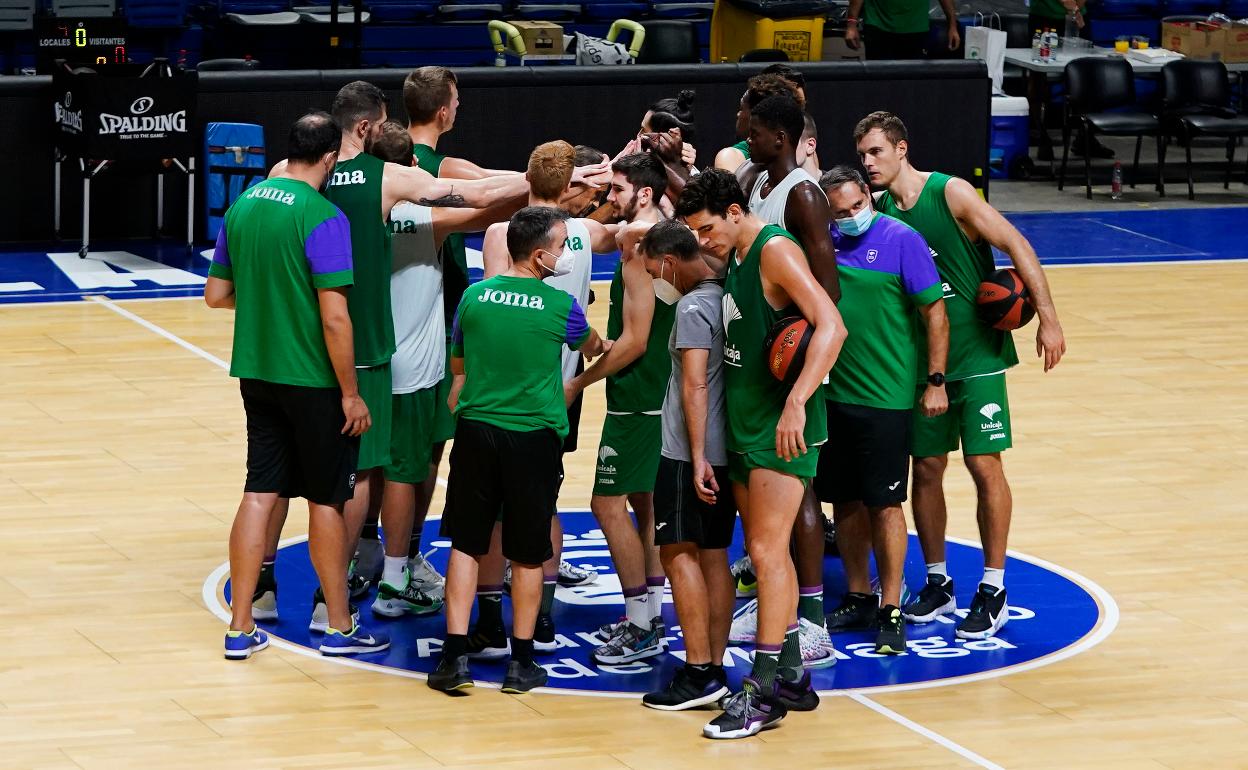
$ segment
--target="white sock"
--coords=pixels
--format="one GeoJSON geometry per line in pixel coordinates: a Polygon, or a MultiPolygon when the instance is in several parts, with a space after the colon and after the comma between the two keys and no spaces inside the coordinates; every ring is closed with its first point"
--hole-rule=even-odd
{"type": "Polygon", "coordinates": [[[626,615],[628,622],[642,629],[649,629],[651,619],[649,592],[643,592],[636,596],[625,598],[626,615]]]}
{"type": "Polygon", "coordinates": [[[665,584],[654,586],[648,585],[647,589],[648,595],[648,601],[651,619],[657,617],[661,617],[665,590],[665,584]]]}
{"type": "Polygon", "coordinates": [[[1004,568],[987,568],[986,566],[981,583],[989,585],[999,590],[1004,590],[1004,576],[1005,572],[1004,568]]]}
{"type": "Polygon", "coordinates": [[[404,571],[407,567],[407,556],[401,556],[395,557],[384,555],[382,580],[387,583],[393,586],[400,587],[404,585],[404,571]]]}
{"type": "Polygon", "coordinates": [[[927,575],[937,575],[946,579],[948,578],[947,563],[946,561],[926,563],[927,575]]]}

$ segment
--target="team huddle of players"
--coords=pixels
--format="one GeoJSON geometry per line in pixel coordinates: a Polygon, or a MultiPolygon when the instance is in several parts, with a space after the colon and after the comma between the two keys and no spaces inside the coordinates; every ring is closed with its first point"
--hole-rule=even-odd
{"type": "Polygon", "coordinates": [[[717,153],[714,169],[696,169],[691,91],[651,105],[636,136],[614,158],[558,140],[537,146],[524,173],[492,170],[436,152],[437,140],[454,126],[459,96],[454,74],[438,66],[416,69],[403,84],[408,126],[388,120],[384,94],[364,81],[342,87],[330,113],[310,113],[291,127],[289,157],[231,207],[219,236],[205,293],[208,305],[236,309],[232,375],[239,377],[248,426],[247,482],[230,540],[233,618],[224,643],[226,658],[245,659],[269,643],[254,621],[277,619],[275,555],[290,496],[309,499],[309,551],[320,581],[310,624],[327,656],[376,652],[390,645],[384,634],[363,629],[351,601],[378,584],[372,613],[389,618],[446,611],[446,638],[429,687],[449,692],[472,686],[470,660],[510,658],[502,690],[520,694],[547,682],[535,655],[557,648],[552,610],[557,585],[592,581],[596,576],[562,561],[557,503],[565,453],[576,450],[582,392],[605,378],[606,406],[591,507],[606,538],[624,595],[624,617],[600,627],[594,662],[615,666],[667,652],[661,605],[669,581],[684,641],[685,665],[643,704],[663,711],[720,705],[703,734],[713,738],[745,738],[819,702],[808,670],[835,664],[832,633],[873,630],[881,655],[906,651],[905,623],[926,623],[958,609],[944,557],[945,508],[942,484],[948,453],[960,447],[976,488],[986,570],[956,631],[968,640],[993,636],[1008,620],[1003,567],[1012,504],[1000,457],[1012,440],[1004,371],[1018,362],[1011,336],[977,320],[974,293],[993,268],[992,245],[1008,255],[1032,294],[1039,319],[1036,348],[1049,370],[1066,347],[1043,272],[1027,241],[964,180],[910,166],[905,124],[887,112],[861,119],[852,137],[867,176],[845,165],[821,173],[801,74],[781,64],[750,80],[737,114],[738,144],[717,153]],[[419,541],[444,443],[453,438],[442,534],[453,544],[445,579],[421,555],[419,541]],[[798,315],[812,328],[804,355],[783,380],[774,375],[766,354],[774,328],[798,315]],[[830,503],[849,591],[829,614],[823,610],[823,502],[830,503]],[[587,324],[592,254],[619,250],[604,335],[587,324]],[[904,596],[905,502],[913,464],[913,512],[929,576],[918,595],[904,596]],[[721,665],[729,641],[754,644],[753,669],[733,695],[721,665]],[[484,281],[469,285],[463,234],[483,231],[484,281]],[[739,511],[748,556],[730,566],[727,553],[739,511]],[[510,635],[501,614],[505,589],[514,605],[510,635]],[[758,595],[734,616],[735,596],[758,595]],[[868,570],[874,552],[879,588],[868,570]]]}

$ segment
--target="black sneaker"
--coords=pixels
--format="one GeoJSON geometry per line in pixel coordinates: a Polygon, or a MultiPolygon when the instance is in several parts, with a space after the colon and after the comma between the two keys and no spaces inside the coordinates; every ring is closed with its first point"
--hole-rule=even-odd
{"type": "Polygon", "coordinates": [[[539,665],[531,661],[526,665],[513,659],[509,664],[501,690],[504,693],[522,694],[546,684],[548,677],[546,670],[539,665]]]}
{"type": "Polygon", "coordinates": [[[906,641],[905,626],[900,608],[890,605],[886,605],[880,608],[878,616],[878,631],[875,642],[875,650],[876,654],[895,655],[906,653],[906,641]]]}
{"type": "Polygon", "coordinates": [[[967,615],[956,628],[956,637],[964,639],[986,639],[991,637],[1007,624],[1008,617],[1008,605],[1006,599],[1006,592],[1004,588],[999,589],[984,583],[980,583],[967,615]]]}
{"type": "Polygon", "coordinates": [[[878,612],[878,598],[873,594],[867,594],[850,592],[844,595],[841,604],[826,616],[827,631],[831,634],[846,632],[871,630],[875,625],[878,612]]]}
{"type": "Polygon", "coordinates": [[[954,583],[950,577],[933,574],[928,574],[926,584],[915,600],[902,607],[902,615],[908,622],[918,624],[934,621],[937,617],[955,612],[957,608],[954,592],[954,583]]]}
{"type": "Polygon", "coordinates": [[[509,638],[504,626],[500,624],[494,627],[484,627],[479,621],[469,634],[466,650],[466,658],[473,660],[482,660],[487,661],[498,660],[509,655],[511,651],[509,638]]]}
{"type": "Polygon", "coordinates": [[[358,601],[366,597],[371,586],[370,581],[362,575],[353,572],[348,575],[348,586],[349,596],[352,601],[358,601]]]}
{"type": "Polygon", "coordinates": [[[722,669],[717,670],[702,684],[688,667],[678,668],[672,679],[664,689],[649,693],[643,696],[643,705],[657,710],[674,711],[691,709],[715,703],[729,693],[722,669]]]}
{"type": "Polygon", "coordinates": [[[533,638],[535,652],[548,653],[558,649],[558,644],[555,638],[555,628],[552,616],[546,613],[539,613],[536,621],[533,638]]]}
{"type": "Polygon", "coordinates": [[[659,656],[667,651],[667,646],[662,625],[652,623],[649,629],[643,629],[629,622],[604,644],[598,647],[592,653],[591,658],[597,665],[620,665],[647,658],[659,656]]]}
{"type": "Polygon", "coordinates": [[[788,711],[784,705],[769,695],[764,697],[758,683],[746,676],[743,680],[743,691],[728,697],[724,703],[724,712],[706,725],[703,730],[704,737],[715,739],[735,739],[749,737],[763,730],[775,727],[782,721],[788,711]]]}
{"type": "Polygon", "coordinates": [[[803,670],[802,678],[795,682],[786,681],[782,676],[777,676],[773,686],[773,696],[789,711],[813,711],[818,707],[820,700],[818,693],[813,689],[810,671],[803,670]]]}
{"type": "Polygon", "coordinates": [[[469,668],[468,655],[462,655],[452,659],[443,657],[435,670],[428,676],[427,683],[431,689],[449,693],[473,687],[474,683],[469,668]]]}

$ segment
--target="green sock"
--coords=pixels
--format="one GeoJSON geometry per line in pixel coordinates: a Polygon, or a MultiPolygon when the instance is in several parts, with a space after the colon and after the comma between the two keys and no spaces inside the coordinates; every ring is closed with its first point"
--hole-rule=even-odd
{"type": "Polygon", "coordinates": [[[798,617],[821,626],[824,624],[823,597],[823,586],[804,587],[800,589],[797,611],[798,617]]]}
{"type": "Polygon", "coordinates": [[[779,674],[785,681],[794,682],[801,678],[803,671],[803,664],[800,649],[798,625],[793,625],[787,630],[778,660],[779,674]]]}
{"type": "Polygon", "coordinates": [[[539,610],[539,614],[551,614],[557,583],[557,577],[544,578],[541,600],[539,610]]]}
{"type": "Polygon", "coordinates": [[[762,688],[764,693],[770,693],[772,684],[776,676],[780,652],[775,646],[758,645],[754,655],[753,666],[750,677],[762,688]]]}

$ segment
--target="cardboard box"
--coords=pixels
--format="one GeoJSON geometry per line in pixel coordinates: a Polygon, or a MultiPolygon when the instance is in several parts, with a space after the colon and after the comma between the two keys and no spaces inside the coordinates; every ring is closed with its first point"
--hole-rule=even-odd
{"type": "Polygon", "coordinates": [[[519,30],[528,55],[558,55],[563,53],[563,30],[561,25],[543,21],[514,21],[510,23],[519,30]]]}
{"type": "Polygon", "coordinates": [[[1162,47],[1182,54],[1188,58],[1221,60],[1223,53],[1226,32],[1223,28],[1199,22],[1167,22],[1162,24],[1161,39],[1162,47]]]}
{"type": "Polygon", "coordinates": [[[1248,24],[1238,23],[1234,23],[1224,28],[1225,32],[1221,60],[1228,63],[1241,63],[1248,62],[1248,24]]]}

